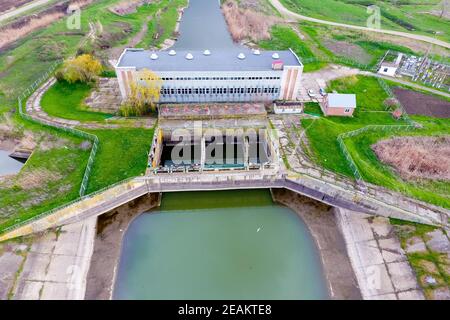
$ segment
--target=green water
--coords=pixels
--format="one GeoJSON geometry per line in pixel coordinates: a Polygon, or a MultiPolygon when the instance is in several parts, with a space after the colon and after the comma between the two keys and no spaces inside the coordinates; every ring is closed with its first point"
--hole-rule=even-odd
{"type": "Polygon", "coordinates": [[[136,218],[130,226],[124,238],[123,247],[114,293],[114,299],[327,299],[328,295],[319,256],[315,244],[304,223],[292,210],[272,203],[269,191],[265,190],[169,193],[164,195],[161,208],[136,218]]]}

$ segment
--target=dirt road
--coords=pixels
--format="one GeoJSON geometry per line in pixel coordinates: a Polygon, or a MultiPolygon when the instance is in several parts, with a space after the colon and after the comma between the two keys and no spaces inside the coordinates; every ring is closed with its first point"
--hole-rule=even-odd
{"type": "Polygon", "coordinates": [[[16,16],[22,13],[34,8],[45,4],[51,1],[52,0],[36,0],[31,2],[13,10],[0,14],[0,23],[3,21],[16,16]]]}
{"type": "Polygon", "coordinates": [[[377,29],[359,26],[340,23],[313,18],[295,13],[289,10],[282,5],[279,0],[269,0],[272,5],[283,15],[288,18],[295,20],[303,20],[317,23],[359,30],[365,31],[382,33],[404,37],[412,39],[426,42],[444,47],[450,49],[450,44],[444,41],[439,40],[431,37],[420,35],[397,31],[382,29],[377,29]]]}

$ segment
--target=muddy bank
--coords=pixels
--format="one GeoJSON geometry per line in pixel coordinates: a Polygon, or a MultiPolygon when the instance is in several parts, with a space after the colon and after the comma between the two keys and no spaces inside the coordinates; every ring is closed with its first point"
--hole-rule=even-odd
{"type": "Polygon", "coordinates": [[[110,212],[98,217],[97,224],[97,232],[94,245],[94,250],[89,271],[87,278],[87,284],[85,298],[87,300],[106,300],[111,299],[117,270],[121,253],[122,239],[129,225],[134,219],[142,213],[158,206],[161,197],[157,193],[146,195],[117,208],[110,212]]]}
{"type": "Polygon", "coordinates": [[[353,269],[348,256],[345,241],[339,229],[336,221],[334,208],[323,204],[314,200],[285,189],[272,189],[272,194],[274,201],[284,205],[295,211],[305,223],[313,236],[318,247],[322,262],[331,298],[334,299],[362,299],[361,295],[353,269]]]}

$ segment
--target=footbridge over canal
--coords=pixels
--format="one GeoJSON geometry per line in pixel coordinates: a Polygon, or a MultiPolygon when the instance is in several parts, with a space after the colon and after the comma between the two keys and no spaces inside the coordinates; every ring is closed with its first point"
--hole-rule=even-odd
{"type": "Polygon", "coordinates": [[[435,225],[449,229],[450,211],[442,208],[430,205],[411,199],[407,201],[399,201],[398,194],[392,194],[388,197],[383,197],[383,201],[362,191],[358,191],[353,188],[347,188],[318,179],[303,175],[282,173],[268,170],[259,170],[254,172],[244,171],[218,172],[161,174],[137,177],[115,185],[103,191],[84,197],[77,201],[30,219],[5,230],[0,237],[0,241],[6,240],[77,222],[87,218],[101,215],[142,196],[150,193],[242,189],[269,188],[285,188],[329,205],[340,208],[348,209],[353,211],[435,225]]]}

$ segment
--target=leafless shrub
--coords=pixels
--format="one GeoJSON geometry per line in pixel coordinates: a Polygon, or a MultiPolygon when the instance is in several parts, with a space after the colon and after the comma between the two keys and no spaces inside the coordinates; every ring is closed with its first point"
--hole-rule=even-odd
{"type": "Polygon", "coordinates": [[[278,22],[277,18],[268,16],[250,9],[243,9],[238,7],[237,3],[231,0],[227,0],[222,6],[222,10],[228,25],[228,27],[234,41],[238,42],[247,39],[257,42],[263,40],[270,39],[270,30],[271,26],[278,22]]]}
{"type": "Polygon", "coordinates": [[[403,177],[407,179],[421,178],[439,180],[450,180],[450,136],[441,136],[437,137],[397,137],[380,141],[371,147],[381,161],[390,165],[403,177]]]}

